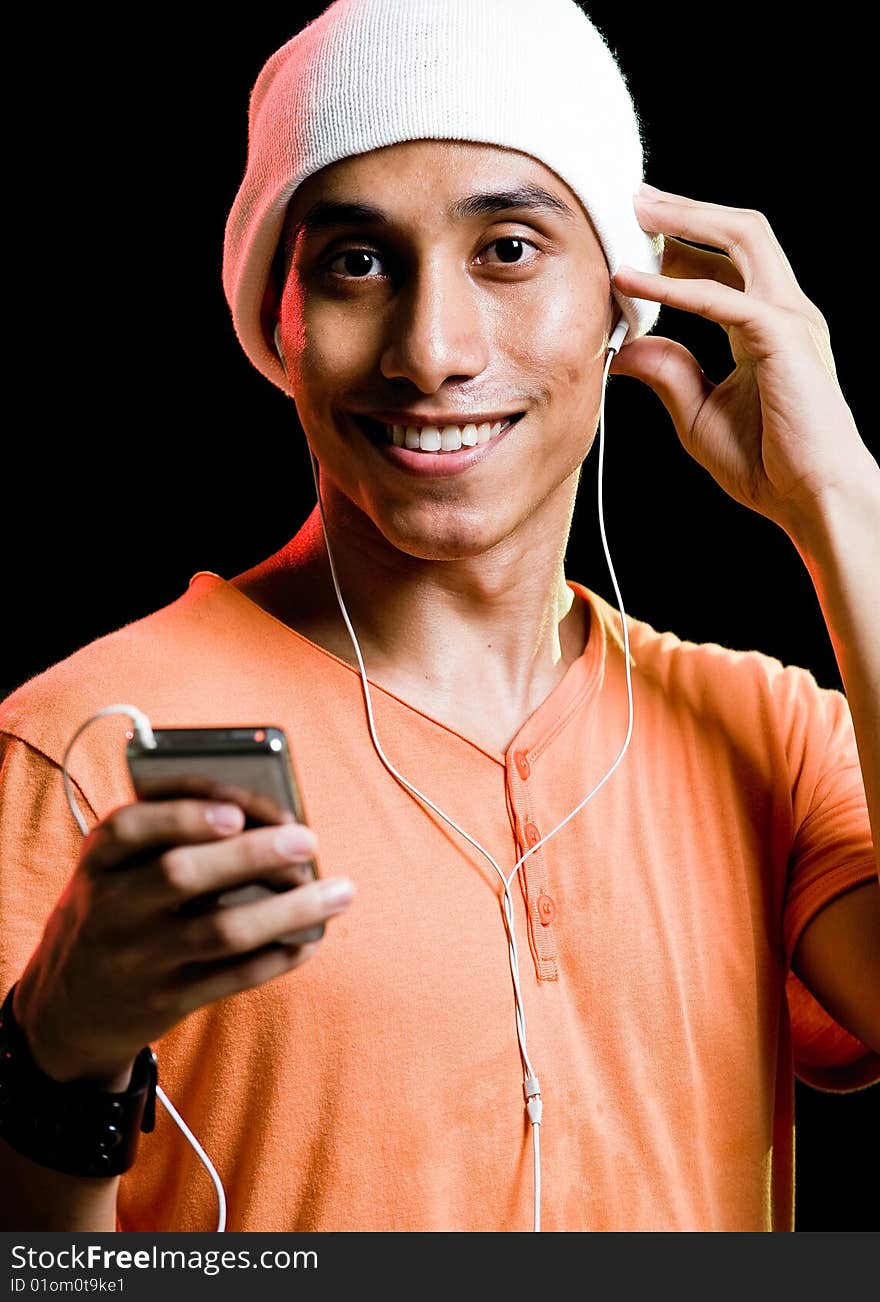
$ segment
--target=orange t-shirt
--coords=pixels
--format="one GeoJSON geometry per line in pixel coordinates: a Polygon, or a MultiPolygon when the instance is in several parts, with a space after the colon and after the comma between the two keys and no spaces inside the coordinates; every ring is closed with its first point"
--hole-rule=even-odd
{"type": "MultiPolygon", "coordinates": [[[[1,704],[0,995],[19,976],[79,855],[81,837],[65,799],[59,763],[75,729],[100,707],[122,702],[138,705],[156,726],[273,724],[287,730],[324,873],[351,875],[359,890],[352,907],[331,923],[319,953],[301,969],[192,1013],[157,1044],[161,1085],[216,1165],[228,1198],[229,1231],[531,1230],[533,1171],[498,875],[482,854],[388,773],[371,743],[359,671],[279,622],[219,576],[200,571],[177,601],[95,641],[21,686],[1,704]]],[[[585,807],[523,865],[513,892],[529,1053],[542,1087],[542,1229],[746,1231],[793,1229],[793,1072],[825,1089],[851,1089],[880,1079],[880,1058],[834,1023],[789,972],[790,955],[804,926],[832,897],[875,876],[868,815],[848,705],[842,692],[819,688],[811,673],[763,654],[688,642],[629,616],[635,729],[624,761],[585,807]]],[[[595,593],[570,582],[591,613],[589,644],[503,754],[492,753],[375,684],[370,686],[377,734],[390,763],[510,870],[520,854],[564,819],[611,767],[627,732],[627,697],[619,613],[595,593]]],[[[198,1158],[159,1102],[155,1132],[141,1136],[137,1163],[121,1178],[117,1225],[126,1231],[212,1230],[218,1221],[215,1189],[198,1158]]],[[[68,766],[89,824],[133,798],[124,759],[125,717],[109,715],[85,730],[68,766]]]]}

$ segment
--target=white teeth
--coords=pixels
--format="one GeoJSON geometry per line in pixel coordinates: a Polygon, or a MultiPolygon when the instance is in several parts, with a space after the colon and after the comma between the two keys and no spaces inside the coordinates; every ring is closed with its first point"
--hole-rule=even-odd
{"type": "Polygon", "coordinates": [[[470,447],[485,443],[499,434],[509,424],[508,420],[492,422],[484,422],[478,425],[470,422],[464,426],[448,425],[442,429],[434,426],[420,427],[396,425],[386,426],[389,439],[396,446],[430,452],[458,450],[462,447],[470,447]]]}
{"type": "Polygon", "coordinates": [[[456,426],[450,425],[443,428],[440,434],[440,446],[442,451],[452,451],[460,449],[462,445],[462,430],[456,426]]]}

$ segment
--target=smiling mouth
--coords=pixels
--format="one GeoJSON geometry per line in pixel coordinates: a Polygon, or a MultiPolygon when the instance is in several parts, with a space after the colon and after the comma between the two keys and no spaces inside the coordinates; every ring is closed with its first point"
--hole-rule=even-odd
{"type": "Polygon", "coordinates": [[[414,426],[394,425],[359,415],[351,416],[360,429],[377,445],[389,444],[430,455],[442,455],[456,452],[487,443],[498,437],[523,417],[524,412],[518,412],[504,420],[475,424],[436,426],[414,426]]]}

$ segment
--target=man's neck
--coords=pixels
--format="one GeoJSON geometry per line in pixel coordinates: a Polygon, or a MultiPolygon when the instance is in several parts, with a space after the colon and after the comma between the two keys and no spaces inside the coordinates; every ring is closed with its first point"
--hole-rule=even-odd
{"type": "MultiPolygon", "coordinates": [[[[454,693],[488,712],[506,701],[515,715],[525,717],[542,702],[584,648],[589,634],[589,611],[566,584],[563,568],[565,536],[552,553],[512,541],[472,560],[428,561],[403,555],[384,539],[372,541],[327,521],[340,590],[370,676],[409,698],[441,702],[454,693]]],[[[231,582],[271,614],[352,665],[358,664],[337,600],[317,506],[295,537],[280,552],[231,582]]]]}

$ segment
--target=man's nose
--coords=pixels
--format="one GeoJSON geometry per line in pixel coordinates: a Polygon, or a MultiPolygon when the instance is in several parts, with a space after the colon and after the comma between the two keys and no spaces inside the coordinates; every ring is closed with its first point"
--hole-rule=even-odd
{"type": "Polygon", "coordinates": [[[450,266],[448,260],[439,257],[415,271],[396,296],[388,318],[387,335],[382,353],[381,370],[386,379],[407,379],[424,394],[436,393],[447,380],[463,381],[480,374],[488,365],[488,338],[491,322],[488,303],[479,301],[479,291],[463,268],[450,266]]]}

